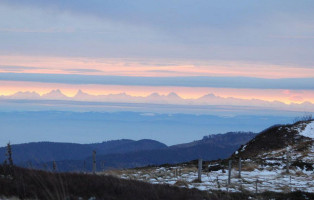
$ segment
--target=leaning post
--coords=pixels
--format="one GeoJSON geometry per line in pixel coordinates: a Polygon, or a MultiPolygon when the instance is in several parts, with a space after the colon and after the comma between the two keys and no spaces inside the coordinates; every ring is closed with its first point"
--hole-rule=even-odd
{"type": "Polygon", "coordinates": [[[231,180],[231,174],[232,164],[232,160],[229,160],[228,173],[228,186],[230,186],[231,180]]]}
{"type": "Polygon", "coordinates": [[[94,149],[93,154],[93,174],[97,173],[96,172],[96,152],[94,149]]]}
{"type": "Polygon", "coordinates": [[[255,193],[257,194],[258,192],[258,179],[256,179],[255,193]]]}
{"type": "Polygon", "coordinates": [[[241,157],[239,157],[239,178],[241,178],[241,172],[242,168],[241,157]]]}
{"type": "Polygon", "coordinates": [[[57,168],[57,166],[56,161],[53,161],[53,172],[56,172],[57,168]]]}
{"type": "Polygon", "coordinates": [[[289,174],[290,162],[290,153],[288,149],[287,148],[286,157],[286,173],[289,174]]]}
{"type": "Polygon", "coordinates": [[[201,182],[201,178],[202,168],[202,159],[198,159],[198,181],[201,182]]]}

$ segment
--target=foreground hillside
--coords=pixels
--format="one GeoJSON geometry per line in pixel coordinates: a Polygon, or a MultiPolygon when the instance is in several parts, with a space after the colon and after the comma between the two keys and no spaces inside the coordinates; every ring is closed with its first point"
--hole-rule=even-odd
{"type": "Polygon", "coordinates": [[[266,199],[292,199],[296,200],[300,199],[313,199],[314,195],[302,192],[282,193],[263,193],[259,194],[241,193],[228,193],[219,191],[210,193],[194,189],[190,189],[162,184],[151,184],[140,181],[119,179],[112,176],[105,176],[70,173],[55,173],[25,169],[15,167],[8,170],[8,166],[0,166],[0,199],[31,199],[54,200],[138,200],[221,200],[266,199]]]}
{"type": "Polygon", "coordinates": [[[206,191],[214,191],[251,192],[265,192],[269,191],[278,192],[305,191],[314,194],[314,138],[314,121],[304,121],[289,125],[280,125],[269,128],[259,134],[253,139],[241,147],[228,159],[223,160],[207,161],[203,163],[202,180],[200,183],[197,179],[198,175],[197,170],[197,161],[193,161],[186,163],[175,165],[168,165],[153,167],[106,172],[106,174],[112,174],[125,179],[134,179],[156,184],[164,184],[177,185],[189,188],[195,188],[206,191]],[[232,160],[231,183],[228,184],[228,162],[232,160]],[[239,176],[239,159],[241,162],[241,176],[239,176]]]}
{"type": "Polygon", "coordinates": [[[0,166],[0,196],[12,197],[14,196],[23,199],[58,199],[62,200],[67,199],[119,199],[132,199],[136,200],[147,199],[199,199],[209,199],[209,195],[203,192],[196,190],[191,190],[175,187],[170,187],[166,185],[153,185],[146,183],[133,180],[123,180],[109,176],[102,176],[81,174],[61,173],[52,173],[41,171],[31,170],[20,168],[14,168],[8,176],[5,166],[0,166]]]}

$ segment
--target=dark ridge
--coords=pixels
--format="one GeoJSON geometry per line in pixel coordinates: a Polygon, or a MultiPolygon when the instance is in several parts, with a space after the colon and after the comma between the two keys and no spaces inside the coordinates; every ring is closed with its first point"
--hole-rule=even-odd
{"type": "MultiPolygon", "coordinates": [[[[23,163],[39,163],[52,161],[65,160],[71,159],[72,160],[81,160],[91,155],[92,151],[96,150],[97,154],[103,155],[107,154],[124,153],[136,151],[146,150],[150,150],[166,148],[166,145],[157,141],[151,140],[140,140],[138,141],[122,139],[123,140],[116,140],[108,141],[100,143],[88,144],[63,143],[49,142],[37,142],[14,145],[11,144],[15,163],[23,165],[23,163]]],[[[0,162],[3,162],[5,158],[5,146],[0,149],[0,162]]]]}
{"type": "Polygon", "coordinates": [[[289,145],[299,144],[307,141],[308,139],[298,134],[299,133],[297,129],[298,126],[302,126],[303,123],[307,123],[311,121],[299,121],[293,124],[279,125],[275,125],[268,128],[259,133],[257,136],[244,145],[241,145],[237,152],[233,154],[233,157],[250,158],[254,157],[259,154],[265,152],[281,149],[286,147],[289,145]]]}
{"type": "MultiPolygon", "coordinates": [[[[237,149],[243,144],[254,138],[255,134],[248,132],[228,132],[230,133],[214,135],[208,138],[180,145],[176,145],[165,148],[129,152],[123,153],[117,153],[101,155],[97,154],[96,158],[97,162],[97,169],[100,171],[108,169],[117,168],[115,169],[142,167],[150,165],[175,164],[185,162],[196,159],[201,158],[205,160],[213,160],[221,158],[227,158],[237,149]]],[[[69,160],[57,161],[58,169],[61,171],[90,171],[92,168],[92,157],[90,156],[82,160],[69,160]]],[[[44,169],[50,169],[53,164],[51,161],[46,163],[41,163],[38,165],[33,167],[44,169]]],[[[145,139],[145,144],[150,144],[145,139]]]]}

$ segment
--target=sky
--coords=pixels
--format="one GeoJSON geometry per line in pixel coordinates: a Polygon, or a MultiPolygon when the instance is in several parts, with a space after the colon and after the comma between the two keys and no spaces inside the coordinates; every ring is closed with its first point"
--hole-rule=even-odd
{"type": "Polygon", "coordinates": [[[124,1],[120,0],[114,1],[45,1],[35,0],[29,1],[1,0],[0,5],[0,84],[0,95],[11,95],[20,91],[34,91],[42,95],[54,89],[60,89],[66,96],[73,96],[78,89],[83,89],[90,94],[97,95],[112,93],[127,93],[134,96],[148,96],[151,91],[162,94],[174,92],[185,98],[197,98],[210,93],[224,97],[232,97],[244,99],[259,99],[267,101],[280,101],[286,103],[314,102],[313,84],[314,70],[313,66],[314,30],[314,5],[312,1],[243,1],[235,3],[228,1],[124,1]]]}
{"type": "Polygon", "coordinates": [[[269,115],[291,116],[314,112],[314,2],[310,0],[263,0],[246,0],[238,1],[216,0],[89,0],[56,0],[52,1],[38,0],[0,0],[0,111],[28,111],[51,110],[78,111],[107,111],[108,103],[118,104],[110,107],[110,111],[137,111],[170,113],[211,114],[215,105],[215,114],[224,116],[261,113],[269,115]]]}

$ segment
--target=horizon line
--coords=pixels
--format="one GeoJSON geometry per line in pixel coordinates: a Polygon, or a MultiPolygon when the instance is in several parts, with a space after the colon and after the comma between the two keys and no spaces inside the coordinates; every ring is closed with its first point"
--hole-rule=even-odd
{"type": "MultiPolygon", "coordinates": [[[[287,106],[296,105],[309,104],[314,105],[314,103],[310,101],[295,102],[291,102],[287,103],[279,100],[267,100],[255,98],[247,98],[249,99],[243,98],[233,97],[231,96],[225,97],[217,95],[214,93],[208,93],[195,98],[191,97],[192,98],[187,98],[181,97],[179,93],[173,92],[169,92],[165,95],[158,92],[152,92],[147,95],[133,95],[129,93],[125,92],[116,93],[102,94],[97,95],[88,93],[83,91],[82,89],[78,89],[74,96],[70,96],[62,92],[62,89],[53,89],[46,93],[42,94],[35,91],[29,91],[31,90],[23,91],[19,91],[12,94],[6,95],[0,95],[0,99],[6,99],[11,100],[15,99],[24,100],[53,100],[80,101],[105,102],[109,102],[104,99],[83,99],[77,96],[80,94],[86,95],[90,98],[104,97],[124,95],[127,97],[134,98],[134,99],[139,98],[143,100],[150,97],[150,96],[157,95],[157,97],[169,98],[171,95],[175,97],[179,98],[179,100],[186,101],[186,103],[198,103],[192,101],[198,101],[205,97],[209,96],[214,98],[218,98],[226,100],[231,100],[231,99],[235,100],[248,101],[258,101],[270,103],[280,103],[287,106]],[[26,97],[18,97],[19,94],[25,95],[29,94],[33,94],[40,98],[45,98],[43,99],[38,99],[30,97],[24,98],[26,97]],[[63,96],[59,97],[48,97],[45,99],[46,96],[55,92],[58,94],[63,96]]],[[[206,105],[206,101],[204,102],[198,102],[206,105]]],[[[172,104],[174,103],[167,102],[167,104],[172,104]]],[[[144,103],[142,102],[134,102],[137,103],[144,103]]],[[[146,103],[151,103],[149,102],[143,102],[146,103]]],[[[132,101],[128,103],[133,103],[132,101]]],[[[179,104],[181,102],[176,102],[179,104]]],[[[154,102],[154,100],[151,101],[154,102]]],[[[228,104],[231,105],[233,104],[228,104]]]]}

